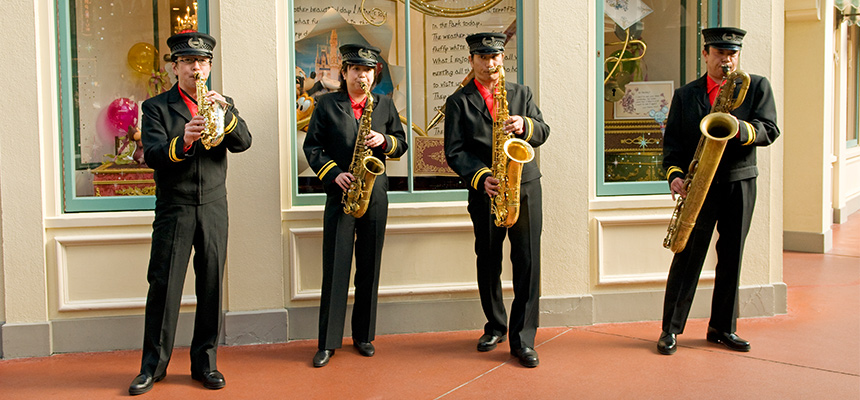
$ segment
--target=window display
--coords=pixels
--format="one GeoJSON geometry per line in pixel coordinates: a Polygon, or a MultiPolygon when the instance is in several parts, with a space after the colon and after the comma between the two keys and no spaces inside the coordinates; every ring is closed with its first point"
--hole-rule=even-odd
{"type": "Polygon", "coordinates": [[[598,195],[667,193],[666,172],[662,166],[662,136],[674,89],[682,86],[700,75],[700,56],[701,50],[700,27],[707,27],[708,15],[719,9],[719,1],[690,2],[685,0],[604,0],[598,7],[603,9],[602,58],[600,67],[603,71],[600,95],[603,114],[598,141],[598,195]]]}
{"type": "Polygon", "coordinates": [[[92,0],[71,0],[58,3],[60,19],[60,65],[62,137],[65,211],[88,211],[150,209],[154,203],[154,183],[151,169],[146,166],[140,139],[140,106],[143,101],[169,89],[174,83],[166,40],[171,34],[205,28],[206,1],[185,0],[134,0],[124,1],[92,0]]]}
{"type": "Polygon", "coordinates": [[[409,153],[399,159],[386,162],[391,192],[404,192],[405,197],[394,196],[395,201],[422,200],[420,193],[437,192],[466,187],[447,165],[442,147],[442,107],[448,95],[454,92],[469,74],[468,51],[465,41],[466,35],[484,31],[504,32],[508,38],[505,65],[509,80],[518,81],[517,36],[517,0],[471,0],[411,1],[409,11],[404,3],[396,0],[328,1],[322,4],[309,0],[292,1],[294,28],[296,121],[295,152],[297,172],[295,193],[299,204],[314,204],[313,200],[302,202],[301,195],[323,192],[320,181],[309,167],[301,150],[307,124],[312,114],[315,98],[337,88],[340,63],[339,46],[346,43],[371,45],[381,49],[381,80],[372,92],[393,98],[409,136],[409,153]]]}

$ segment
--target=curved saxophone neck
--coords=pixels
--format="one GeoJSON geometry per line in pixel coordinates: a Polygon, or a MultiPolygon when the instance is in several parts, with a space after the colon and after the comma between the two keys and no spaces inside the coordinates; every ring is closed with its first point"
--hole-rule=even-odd
{"type": "Polygon", "coordinates": [[[365,82],[361,81],[363,82],[359,82],[359,84],[361,88],[364,92],[367,100],[366,106],[364,107],[372,107],[373,101],[374,101],[371,93],[369,85],[365,82]]]}

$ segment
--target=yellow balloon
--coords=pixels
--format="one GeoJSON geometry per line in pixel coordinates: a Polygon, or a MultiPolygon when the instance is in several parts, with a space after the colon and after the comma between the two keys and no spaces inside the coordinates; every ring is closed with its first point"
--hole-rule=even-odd
{"type": "Polygon", "coordinates": [[[158,55],[157,50],[153,45],[144,42],[140,42],[133,45],[128,52],[128,65],[137,72],[144,74],[149,74],[156,69],[158,55]]]}

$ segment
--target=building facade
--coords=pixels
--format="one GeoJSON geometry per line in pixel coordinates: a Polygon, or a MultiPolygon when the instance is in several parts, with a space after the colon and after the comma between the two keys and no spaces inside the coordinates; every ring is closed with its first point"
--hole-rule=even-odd
{"type": "MultiPolygon", "coordinates": [[[[165,39],[175,30],[193,27],[217,37],[211,87],[234,98],[255,139],[249,152],[231,155],[227,182],[231,221],[225,287],[224,344],[268,343],[315,338],[320,291],[323,198],[299,151],[314,95],[329,90],[334,42],[363,41],[381,48],[384,67],[379,93],[391,95],[411,132],[409,154],[389,164],[391,202],[381,276],[378,334],[475,329],[484,325],[475,280],[473,237],[462,184],[439,159],[441,128],[426,129],[439,107],[467,73],[465,34],[482,31],[507,32],[506,70],[509,79],[529,85],[553,133],[536,157],[543,172],[544,221],[541,288],[541,327],[659,319],[671,253],[660,246],[674,206],[659,164],[662,102],[677,88],[701,75],[701,27],[734,25],[747,30],[740,68],[769,78],[773,85],[784,139],[758,151],[758,199],[741,278],[741,316],[768,316],[786,312],[786,287],[782,280],[783,237],[827,241],[832,215],[842,219],[860,207],[856,117],[856,27],[837,20],[833,0],[772,2],[760,0],[685,1],[677,0],[574,2],[559,0],[462,1],[462,8],[485,5],[487,9],[474,15],[438,15],[391,0],[368,1],[363,11],[358,1],[170,0],[112,2],[93,0],[36,0],[3,3],[0,8],[11,22],[0,27],[7,55],[0,60],[0,69],[10,80],[1,98],[0,145],[0,352],[7,358],[140,347],[154,199],[147,188],[149,177],[132,150],[139,102],[172,85],[165,39]],[[787,45],[795,36],[831,47],[787,45]],[[814,52],[801,62],[787,57],[797,51],[814,52]],[[795,208],[819,210],[811,220],[795,208]],[[832,50],[849,55],[832,64],[832,50]],[[854,91],[835,90],[847,79],[854,91]]],[[[707,316],[715,260],[708,258],[692,316],[707,316]]],[[[194,300],[192,285],[187,285],[177,344],[189,342],[194,300]]],[[[806,251],[827,251],[826,244],[806,251]]]]}

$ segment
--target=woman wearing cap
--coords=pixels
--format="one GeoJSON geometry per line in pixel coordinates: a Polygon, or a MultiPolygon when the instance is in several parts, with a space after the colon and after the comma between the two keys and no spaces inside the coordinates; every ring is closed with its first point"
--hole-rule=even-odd
{"type": "MultiPolygon", "coordinates": [[[[358,218],[345,213],[342,201],[343,195],[355,177],[349,172],[361,118],[368,98],[361,86],[362,81],[371,88],[378,82],[381,67],[378,60],[380,50],[374,47],[348,43],[339,48],[343,60],[339,91],[319,97],[309,125],[303,149],[311,167],[323,184],[326,195],[323,247],[323,277],[319,319],[319,335],[318,350],[313,359],[314,367],[324,367],[342,343],[350,275],[354,248],[356,272],[354,279],[355,292],[351,326],[353,344],[361,355],[369,357],[375,354],[373,343],[375,335],[377,296],[381,259],[388,207],[387,191],[388,179],[385,172],[376,178],[366,213],[358,218]]],[[[371,132],[367,135],[365,143],[371,150],[373,155],[384,163],[386,157],[397,158],[404,154],[408,148],[403,128],[393,102],[389,97],[373,95],[373,104],[371,132]]]]}

